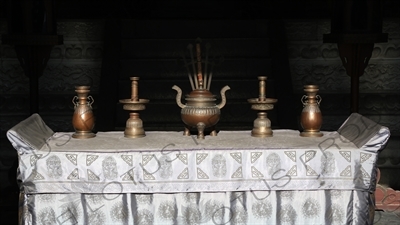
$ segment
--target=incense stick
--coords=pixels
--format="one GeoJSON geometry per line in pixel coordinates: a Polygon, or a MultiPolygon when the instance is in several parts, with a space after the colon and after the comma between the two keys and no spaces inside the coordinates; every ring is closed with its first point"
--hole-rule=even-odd
{"type": "Polygon", "coordinates": [[[191,86],[192,90],[196,89],[195,88],[193,81],[193,80],[192,76],[190,72],[189,65],[186,60],[185,56],[183,52],[181,52],[183,60],[184,60],[184,63],[187,70],[189,79],[191,86]]]}
{"type": "Polygon", "coordinates": [[[195,88],[198,89],[198,82],[196,76],[196,71],[194,58],[193,51],[193,46],[194,45],[190,44],[189,43],[188,48],[190,52],[191,60],[194,73],[193,74],[194,79],[195,83],[195,88]]]}
{"type": "Polygon", "coordinates": [[[203,87],[203,79],[201,63],[201,52],[200,43],[197,43],[196,45],[197,61],[197,71],[198,69],[197,77],[199,84],[199,88],[202,89],[203,87]]]}
{"type": "Polygon", "coordinates": [[[204,77],[204,81],[205,89],[210,90],[207,88],[208,82],[207,84],[208,78],[207,68],[208,62],[208,57],[209,53],[210,45],[208,42],[206,45],[206,55],[205,64],[204,77]]]}

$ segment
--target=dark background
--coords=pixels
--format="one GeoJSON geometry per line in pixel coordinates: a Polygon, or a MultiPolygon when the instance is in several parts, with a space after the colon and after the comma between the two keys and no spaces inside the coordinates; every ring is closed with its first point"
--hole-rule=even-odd
{"type": "MultiPolygon", "coordinates": [[[[73,50],[78,49],[69,34],[64,34],[64,45],[53,50],[48,69],[39,81],[39,113],[47,124],[55,131],[73,131],[70,121],[73,110],[71,100],[74,94],[73,84],[92,84],[92,94],[95,100],[94,109],[96,120],[95,131],[123,130],[128,114],[117,101],[130,97],[130,76],[139,76],[139,97],[151,100],[145,111],[141,112],[145,130],[182,130],[182,124],[172,85],[176,84],[188,94],[189,86],[186,70],[181,55],[181,51],[189,57],[186,47],[200,37],[203,45],[210,43],[213,51],[210,55],[217,62],[224,62],[214,68],[212,91],[220,101],[219,90],[225,85],[232,87],[227,93],[227,104],[222,110],[218,129],[235,130],[247,130],[252,128],[252,122],[256,117],[256,112],[251,110],[246,99],[258,97],[258,85],[257,76],[267,76],[267,96],[278,99],[276,106],[269,114],[274,129],[301,129],[298,118],[303,106],[299,100],[303,94],[301,86],[305,84],[296,79],[296,72],[291,64],[300,58],[308,65],[321,63],[321,57],[314,57],[305,53],[297,59],[292,51],[293,42],[308,45],[324,42],[321,37],[312,40],[291,36],[289,41],[288,22],[319,21],[329,21],[333,15],[333,0],[279,0],[243,1],[121,0],[110,1],[102,0],[57,0],[53,6],[57,22],[82,22],[82,26],[93,21],[102,21],[101,38],[95,39],[92,49],[100,49],[100,54],[75,56],[73,50]],[[64,49],[63,61],[78,71],[68,84],[62,79],[55,79],[58,70],[52,70],[59,49],[64,49]],[[94,72],[96,79],[84,73],[85,69],[78,66],[83,62],[74,59],[97,63],[101,66],[94,72]],[[86,75],[92,79],[83,79],[86,75]]],[[[1,196],[0,203],[1,219],[9,218],[8,224],[16,223],[18,191],[15,179],[17,154],[4,135],[8,129],[31,114],[29,107],[29,92],[24,89],[13,89],[12,85],[23,83],[23,87],[28,88],[28,80],[20,69],[15,66],[17,73],[8,79],[7,67],[2,65],[0,72],[0,81],[3,88],[0,92],[0,115],[1,119],[0,156],[1,196]]],[[[389,122],[400,120],[400,86],[374,90],[361,86],[360,113],[390,128],[392,135],[388,148],[381,154],[379,163],[383,182],[400,190],[400,179],[395,175],[400,169],[399,124],[389,122]]],[[[328,81],[320,84],[323,100],[321,107],[325,120],[322,130],[336,130],[350,113],[349,89],[329,86],[328,81]]],[[[400,23],[400,0],[382,0],[380,9],[383,19],[400,23]]],[[[14,11],[11,16],[6,0],[1,0],[0,5],[0,21],[12,23],[17,31],[21,22],[14,11]]],[[[339,76],[328,74],[329,78],[349,80],[336,54],[334,58],[339,76]]],[[[388,59],[377,57],[372,65],[399,62],[400,53],[388,59]]],[[[6,52],[8,46],[2,45],[1,60],[7,64],[8,60],[16,60],[15,54],[6,52]]],[[[389,46],[398,51],[400,37],[392,38],[389,32],[389,46]]],[[[303,82],[324,80],[318,72],[310,71],[310,77],[303,82]]],[[[363,83],[375,82],[366,74],[363,83]]],[[[97,33],[88,27],[88,36],[97,33]]],[[[390,73],[398,73],[395,67],[390,73]]],[[[363,0],[354,0],[360,4],[363,0]]]]}

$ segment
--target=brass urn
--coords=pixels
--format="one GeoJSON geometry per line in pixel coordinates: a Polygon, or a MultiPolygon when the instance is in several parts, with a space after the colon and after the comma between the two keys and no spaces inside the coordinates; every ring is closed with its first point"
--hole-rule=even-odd
{"type": "MultiPolygon", "coordinates": [[[[210,133],[211,136],[217,136],[217,132],[215,126],[219,121],[221,112],[220,109],[224,107],[226,103],[226,99],[225,92],[231,88],[229,86],[225,86],[220,90],[221,97],[221,101],[217,106],[216,101],[216,96],[209,91],[211,83],[212,73],[207,74],[207,63],[208,65],[207,56],[205,62],[201,62],[200,43],[196,43],[197,62],[192,61],[194,71],[192,76],[189,71],[189,80],[193,90],[185,98],[186,104],[181,103],[182,91],[178,86],[175,85],[171,88],[177,91],[176,100],[177,104],[181,109],[181,118],[185,125],[184,134],[186,137],[191,135],[190,131],[193,127],[198,130],[197,139],[204,139],[204,133],[205,129],[210,128],[211,132],[210,133]],[[203,81],[202,63],[204,63],[206,69],[204,75],[204,79],[203,81]],[[195,64],[197,64],[197,72],[195,69],[195,64]]],[[[190,50],[194,46],[190,45],[188,47],[190,50]]]]}
{"type": "Polygon", "coordinates": [[[76,86],[74,91],[78,94],[72,100],[74,107],[74,111],[72,119],[72,124],[76,132],[71,137],[81,139],[91,138],[97,136],[91,131],[94,127],[95,123],[94,113],[93,115],[92,106],[94,100],[91,96],[87,96],[90,91],[90,86],[76,86]]]}
{"type": "Polygon", "coordinates": [[[303,104],[303,109],[301,115],[300,122],[303,129],[299,136],[308,137],[320,137],[324,135],[320,131],[322,124],[322,114],[319,107],[320,103],[322,99],[317,93],[319,89],[318,85],[304,85],[304,90],[306,93],[301,100],[303,104]]]}

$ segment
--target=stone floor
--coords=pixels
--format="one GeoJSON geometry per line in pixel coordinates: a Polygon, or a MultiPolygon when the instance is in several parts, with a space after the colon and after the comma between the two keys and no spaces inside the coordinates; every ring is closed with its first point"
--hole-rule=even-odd
{"type": "Polygon", "coordinates": [[[395,213],[391,212],[377,211],[375,212],[374,225],[400,225],[400,211],[398,211],[395,213]]]}

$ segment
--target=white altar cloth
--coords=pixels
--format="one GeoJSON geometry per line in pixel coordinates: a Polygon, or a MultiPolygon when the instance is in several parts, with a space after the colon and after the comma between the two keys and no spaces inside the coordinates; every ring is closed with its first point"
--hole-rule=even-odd
{"type": "Polygon", "coordinates": [[[19,154],[19,165],[18,178],[21,183],[21,224],[69,224],[344,224],[372,224],[373,219],[374,201],[372,194],[375,189],[377,156],[391,134],[386,127],[379,126],[366,141],[358,142],[359,148],[349,139],[350,135],[343,136],[336,132],[323,132],[325,136],[318,138],[302,138],[296,130],[274,130],[274,136],[267,138],[250,137],[250,131],[221,131],[217,137],[206,136],[204,140],[183,136],[181,132],[147,132],[144,138],[131,139],[123,137],[123,132],[99,132],[94,139],[71,139],[72,133],[54,133],[36,116],[23,122],[8,132],[8,137],[19,154]],[[41,132],[34,133],[35,128],[25,129],[32,122],[40,127],[41,132]],[[40,133],[47,134],[40,137],[40,133]]]}
{"type": "Polygon", "coordinates": [[[276,130],[272,138],[252,138],[249,131],[222,132],[216,137],[211,137],[201,140],[183,136],[181,132],[148,132],[145,138],[133,139],[125,138],[122,132],[101,132],[94,138],[84,140],[71,138],[72,133],[55,133],[40,150],[36,150],[20,155],[20,179],[25,182],[24,188],[26,193],[115,193],[121,191],[128,193],[163,193],[186,192],[242,191],[257,190],[327,190],[331,189],[344,190],[372,190],[375,184],[371,182],[375,176],[375,166],[378,152],[366,148],[360,149],[336,132],[325,132],[322,138],[301,138],[298,131],[288,130],[276,130]]]}

